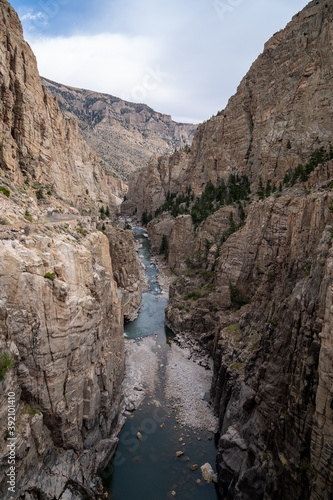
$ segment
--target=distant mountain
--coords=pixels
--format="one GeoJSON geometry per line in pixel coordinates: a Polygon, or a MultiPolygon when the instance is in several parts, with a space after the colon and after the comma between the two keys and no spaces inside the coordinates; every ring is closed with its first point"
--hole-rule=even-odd
{"type": "Polygon", "coordinates": [[[103,167],[109,175],[118,176],[124,180],[128,179],[129,174],[147,165],[150,157],[154,154],[159,155],[172,152],[177,149],[191,144],[197,125],[175,123],[170,116],[156,112],[146,105],[142,104],[131,103],[109,95],[67,86],[42,78],[42,82],[53,95],[57,97],[60,108],[65,115],[78,121],[79,126],[87,143],[100,155],[103,167]]]}

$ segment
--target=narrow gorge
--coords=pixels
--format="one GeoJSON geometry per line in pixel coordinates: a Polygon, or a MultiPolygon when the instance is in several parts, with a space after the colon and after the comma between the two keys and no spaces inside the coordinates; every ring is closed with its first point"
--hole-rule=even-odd
{"type": "Polygon", "coordinates": [[[333,50],[333,3],[323,0],[313,0],[268,41],[224,109],[199,126],[177,123],[147,106],[41,79],[34,54],[24,38],[20,19],[7,0],[0,0],[0,470],[0,496],[5,500],[163,499],[214,500],[333,500],[333,367],[332,363],[333,293],[333,50]]]}

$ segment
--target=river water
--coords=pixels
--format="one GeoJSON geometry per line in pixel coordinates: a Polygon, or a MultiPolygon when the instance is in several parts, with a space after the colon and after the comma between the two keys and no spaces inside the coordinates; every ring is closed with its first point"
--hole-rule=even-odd
{"type": "Polygon", "coordinates": [[[144,237],[141,229],[135,228],[134,233],[135,237],[142,245],[139,251],[139,258],[144,263],[149,280],[149,290],[143,294],[142,305],[138,318],[133,322],[125,325],[125,336],[129,339],[137,339],[138,343],[142,337],[153,336],[156,340],[159,368],[154,394],[147,394],[140,406],[127,420],[119,436],[119,443],[115,456],[107,468],[103,482],[109,494],[109,500],[163,500],[175,498],[197,500],[215,500],[219,498],[214,482],[208,485],[202,478],[200,466],[208,462],[215,468],[216,446],[214,433],[207,430],[193,429],[187,426],[179,425],[173,403],[165,396],[165,367],[168,361],[167,357],[175,335],[165,326],[164,313],[168,300],[162,296],[157,280],[157,268],[151,261],[150,245],[148,239],[144,237]],[[176,457],[176,451],[184,452],[182,456],[176,457]],[[193,465],[198,465],[197,470],[190,470],[193,465]],[[141,440],[136,437],[139,431],[142,436],[141,440]]]}

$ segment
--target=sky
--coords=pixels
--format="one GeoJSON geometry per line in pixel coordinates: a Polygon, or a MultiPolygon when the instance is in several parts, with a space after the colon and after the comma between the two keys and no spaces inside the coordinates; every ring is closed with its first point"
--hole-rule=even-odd
{"type": "Polygon", "coordinates": [[[23,24],[24,36],[36,54],[40,75],[63,84],[110,94],[129,101],[145,103],[157,111],[171,115],[174,120],[197,123],[208,119],[224,108],[253,62],[263,50],[265,42],[276,32],[284,28],[294,15],[308,4],[307,0],[200,0],[10,0],[11,5],[16,9],[23,24]]]}

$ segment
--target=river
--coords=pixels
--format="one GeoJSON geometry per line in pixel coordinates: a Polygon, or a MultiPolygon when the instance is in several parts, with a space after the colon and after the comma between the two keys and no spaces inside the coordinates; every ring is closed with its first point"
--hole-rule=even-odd
{"type": "MultiPolygon", "coordinates": [[[[169,381],[167,388],[167,380],[170,375],[170,363],[177,358],[170,357],[173,351],[178,352],[173,333],[165,326],[164,313],[168,300],[162,293],[157,281],[157,268],[151,261],[150,243],[143,235],[143,230],[136,228],[133,233],[142,246],[139,251],[139,258],[144,263],[149,280],[149,290],[143,294],[141,307],[138,318],[133,322],[125,325],[125,337],[139,349],[145,342],[152,346],[151,351],[158,363],[151,390],[146,392],[145,397],[139,408],[129,416],[119,436],[119,443],[115,456],[103,475],[104,485],[109,493],[109,500],[162,500],[174,498],[197,500],[215,500],[219,498],[214,482],[209,484],[203,480],[200,467],[208,461],[215,469],[216,445],[214,432],[204,428],[182,425],[179,419],[179,412],[185,407],[181,403],[181,398],[175,398],[169,381]],[[177,451],[183,454],[177,457],[177,451]]],[[[186,360],[187,365],[194,362],[186,360]]]]}

